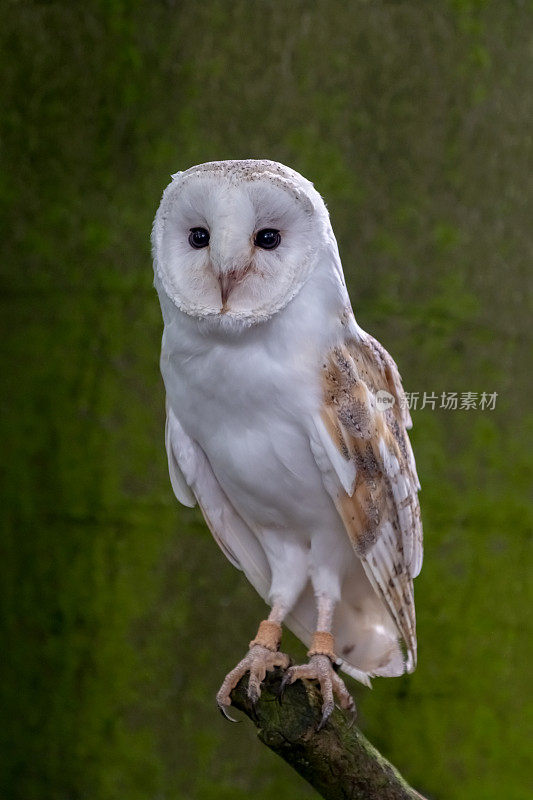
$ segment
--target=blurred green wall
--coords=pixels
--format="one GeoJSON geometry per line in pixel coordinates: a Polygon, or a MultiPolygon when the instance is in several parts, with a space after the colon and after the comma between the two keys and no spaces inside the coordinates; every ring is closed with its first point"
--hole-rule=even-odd
{"type": "MultiPolygon", "coordinates": [[[[383,342],[397,359],[408,391],[499,392],[495,411],[415,411],[413,440],[421,477],[426,563],[416,585],[421,665],[413,677],[375,681],[373,692],[354,685],[363,730],[418,788],[437,800],[525,800],[530,797],[531,661],[530,504],[531,429],[527,286],[531,269],[533,69],[533,8],[530,2],[337,0],[161,2],[33,2],[6,0],[0,28],[2,79],[1,259],[2,483],[2,636],[0,796],[6,800],[268,800],[296,800],[315,796],[301,780],[257,742],[251,725],[229,726],[217,714],[213,697],[223,675],[240,658],[264,611],[261,600],[221,555],[196,512],[180,508],[170,492],[163,442],[163,390],[157,367],[161,322],[150,269],[150,222],[170,173],[204,160],[265,156],[290,164],[314,181],[329,205],[358,322],[383,342]]],[[[289,637],[289,649],[300,658],[304,648],[289,637]]]]}

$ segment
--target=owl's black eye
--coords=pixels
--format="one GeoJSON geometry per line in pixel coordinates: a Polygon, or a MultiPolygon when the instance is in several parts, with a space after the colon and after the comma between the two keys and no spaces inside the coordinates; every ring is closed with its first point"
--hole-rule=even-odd
{"type": "Polygon", "coordinates": [[[255,234],[254,244],[257,246],[267,250],[272,250],[278,247],[281,241],[281,236],[279,231],[275,229],[262,229],[255,234]]]}
{"type": "Polygon", "coordinates": [[[188,240],[192,248],[199,249],[206,247],[209,243],[210,237],[209,232],[205,228],[199,227],[191,228],[188,240]]]}

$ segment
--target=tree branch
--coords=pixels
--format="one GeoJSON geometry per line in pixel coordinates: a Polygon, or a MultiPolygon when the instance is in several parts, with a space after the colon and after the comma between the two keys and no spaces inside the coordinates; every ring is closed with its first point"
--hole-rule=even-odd
{"type": "Polygon", "coordinates": [[[425,800],[420,794],[410,787],[396,769],[371,745],[354,725],[349,713],[336,709],[323,730],[316,732],[321,716],[321,695],[315,683],[299,680],[287,687],[281,704],[278,697],[282,671],[276,670],[268,674],[262,686],[262,694],[255,708],[247,696],[248,677],[242,679],[232,693],[232,700],[235,707],[243,711],[256,724],[259,739],[288,763],[327,800],[425,800]]]}

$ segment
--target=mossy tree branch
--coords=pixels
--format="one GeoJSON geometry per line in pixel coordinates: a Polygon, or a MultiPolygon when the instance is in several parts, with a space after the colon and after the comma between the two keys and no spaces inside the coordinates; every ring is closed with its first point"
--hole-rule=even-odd
{"type": "Polygon", "coordinates": [[[263,685],[261,698],[254,708],[247,696],[248,677],[242,679],[232,693],[232,700],[235,707],[243,711],[256,724],[259,739],[288,763],[327,800],[424,800],[421,795],[409,786],[399,773],[365,738],[353,723],[351,715],[336,708],[326,726],[317,733],[317,727],[321,717],[321,695],[313,682],[298,681],[286,688],[281,704],[278,698],[282,672],[276,670],[268,674],[263,685]]]}

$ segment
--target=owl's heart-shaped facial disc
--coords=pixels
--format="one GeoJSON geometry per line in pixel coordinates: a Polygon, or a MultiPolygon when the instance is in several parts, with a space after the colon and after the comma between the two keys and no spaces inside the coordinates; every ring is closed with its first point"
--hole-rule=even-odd
{"type": "Polygon", "coordinates": [[[205,164],[177,174],[165,191],[154,223],[153,244],[156,274],[165,292],[175,305],[187,314],[197,317],[223,317],[249,324],[267,319],[280,310],[296,295],[315,266],[318,255],[327,238],[328,218],[323,201],[310,182],[292,170],[270,161],[230,161],[205,164]]]}

